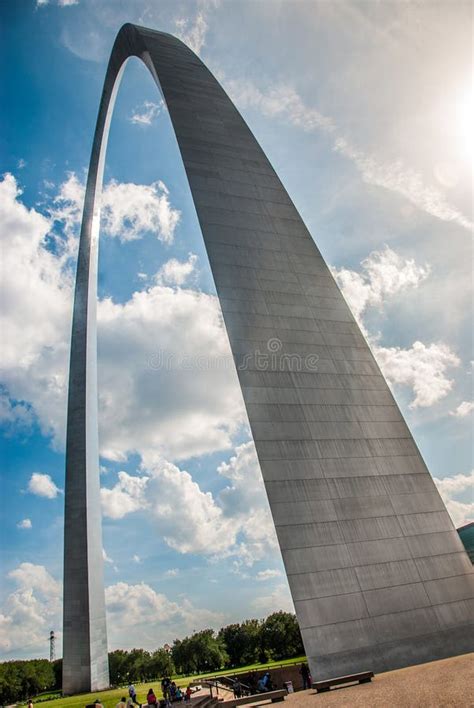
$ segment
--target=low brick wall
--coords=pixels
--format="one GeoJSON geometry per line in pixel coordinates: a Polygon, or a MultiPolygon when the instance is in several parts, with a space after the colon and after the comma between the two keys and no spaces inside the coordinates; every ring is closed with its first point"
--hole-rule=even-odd
{"type": "MultiPolygon", "coordinates": [[[[303,684],[302,677],[300,672],[301,664],[290,665],[279,668],[272,668],[268,669],[271,677],[273,688],[277,689],[284,688],[283,684],[288,681],[292,681],[294,690],[298,691],[303,689],[303,684]]],[[[266,673],[265,669],[257,671],[251,671],[247,673],[239,673],[238,678],[240,682],[256,689],[258,680],[266,673]]],[[[234,676],[229,671],[229,676],[234,676]]]]}

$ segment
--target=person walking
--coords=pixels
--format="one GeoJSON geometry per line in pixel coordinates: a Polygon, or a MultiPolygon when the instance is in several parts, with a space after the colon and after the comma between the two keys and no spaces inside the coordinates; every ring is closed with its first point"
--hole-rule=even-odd
{"type": "Polygon", "coordinates": [[[135,687],[133,683],[131,683],[128,688],[129,696],[134,704],[139,706],[141,708],[141,703],[138,702],[137,697],[136,691],[135,687]]]}

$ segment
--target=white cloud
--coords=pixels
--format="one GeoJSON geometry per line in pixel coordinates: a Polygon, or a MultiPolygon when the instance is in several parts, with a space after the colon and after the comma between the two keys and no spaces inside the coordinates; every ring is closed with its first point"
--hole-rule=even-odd
{"type": "Polygon", "coordinates": [[[149,460],[143,476],[132,476],[124,472],[119,472],[119,481],[113,489],[102,490],[103,515],[113,518],[120,518],[131,511],[153,509],[153,521],[159,533],[170,547],[181,553],[198,553],[207,554],[224,550],[235,541],[235,531],[230,520],[224,518],[222,511],[216,504],[212,495],[201,490],[189,473],[168,462],[160,460],[149,460]],[[176,499],[180,500],[179,506],[175,505],[176,499]],[[181,513],[183,508],[187,509],[186,514],[181,513]]]}
{"type": "Polygon", "coordinates": [[[395,162],[383,162],[355,148],[345,138],[337,138],[333,149],[338,153],[351,160],[361,175],[364,182],[384,188],[401,196],[423,211],[443,221],[456,223],[471,232],[473,223],[457,209],[449,203],[444,195],[437,187],[424,184],[422,175],[399,160],[395,162]]]}
{"type": "Polygon", "coordinates": [[[350,140],[341,135],[338,127],[333,120],[306,104],[298,93],[288,85],[276,84],[262,90],[248,80],[226,80],[223,76],[225,87],[239,108],[252,107],[271,117],[279,117],[307,132],[322,131],[330,138],[335,152],[350,160],[366,183],[380,187],[397,194],[408,200],[419,209],[443,221],[453,222],[470,231],[473,227],[472,221],[454,206],[450,204],[444,194],[436,186],[424,184],[422,175],[412,168],[406,165],[401,161],[386,161],[368,154],[362,150],[354,147],[350,140]]]}
{"type": "Polygon", "coordinates": [[[136,645],[135,629],[140,628],[140,646],[147,648],[154,647],[190,631],[211,627],[217,628],[223,623],[224,615],[204,608],[197,608],[185,596],[179,603],[169,600],[164,594],[158,593],[146,583],[131,585],[124,582],[120,582],[106,588],[106,601],[110,642],[111,647],[130,648],[136,645]],[[126,639],[130,637],[128,645],[126,639]]]}
{"type": "Polygon", "coordinates": [[[169,578],[176,577],[179,575],[179,569],[175,568],[174,568],[167,570],[164,575],[166,576],[164,577],[171,577],[169,578]]]}
{"type": "Polygon", "coordinates": [[[448,498],[453,495],[470,490],[474,489],[474,470],[467,474],[458,474],[450,477],[446,477],[442,479],[438,478],[433,478],[439,490],[443,497],[448,498]]]}
{"type": "Polygon", "coordinates": [[[104,547],[102,553],[104,562],[112,564],[114,563],[113,559],[109,557],[104,547]]]}
{"type": "Polygon", "coordinates": [[[186,282],[189,277],[195,270],[197,260],[197,256],[195,254],[189,253],[187,261],[180,261],[175,258],[170,259],[160,268],[155,277],[156,284],[181,286],[186,282]]]}
{"type": "Polygon", "coordinates": [[[174,34],[179,38],[194,52],[199,55],[205,43],[208,26],[205,14],[201,11],[199,11],[192,22],[189,18],[180,18],[176,20],[175,25],[176,29],[174,34]]]}
{"type": "Polygon", "coordinates": [[[281,572],[279,570],[275,569],[265,569],[267,570],[259,571],[256,576],[256,580],[262,582],[273,579],[273,578],[281,576],[281,572]]]}
{"type": "Polygon", "coordinates": [[[269,550],[275,551],[278,546],[253,442],[239,445],[230,461],[219,466],[218,472],[231,482],[216,496],[202,490],[189,473],[151,453],[145,455],[140,475],[130,475],[123,471],[119,473],[116,485],[110,489],[101,489],[104,516],[116,519],[139,510],[153,509],[152,522],[159,534],[169,546],[180,553],[201,554],[215,559],[229,557],[235,557],[237,566],[250,565],[264,557],[269,550]],[[178,508],[175,501],[178,497],[180,501],[178,508]],[[188,511],[182,514],[182,507],[188,511]]]}
{"type": "Polygon", "coordinates": [[[21,521],[17,523],[17,528],[22,529],[31,529],[32,527],[32,523],[30,519],[28,518],[26,518],[21,521]]]}
{"type": "Polygon", "coordinates": [[[133,562],[140,564],[141,563],[141,559],[139,555],[135,554],[134,554],[132,558],[133,562]]]}
{"type": "Polygon", "coordinates": [[[28,429],[34,422],[34,414],[30,405],[22,401],[15,401],[11,400],[6,392],[0,389],[0,420],[3,425],[6,426],[14,425],[17,432],[28,429]]]}
{"type": "MultiPolygon", "coordinates": [[[[210,627],[218,628],[223,623],[224,617],[221,613],[194,606],[187,597],[183,596],[178,603],[170,600],[147,584],[128,585],[124,582],[119,582],[106,588],[105,592],[108,621],[109,644],[111,648],[131,648],[136,645],[136,635],[132,628],[140,628],[140,646],[150,649],[195,629],[210,627]]],[[[29,652],[45,653],[46,640],[50,629],[61,627],[62,587],[43,566],[30,563],[22,563],[7,575],[15,583],[16,589],[7,596],[0,612],[0,649],[5,652],[20,654],[25,646],[29,652]]],[[[61,633],[55,629],[57,639],[61,640],[61,633]]]]}
{"type": "Polygon", "coordinates": [[[137,108],[129,119],[132,123],[146,126],[151,125],[155,118],[159,115],[163,108],[163,102],[157,103],[149,101],[145,101],[141,107],[137,108]]]}
{"type": "Polygon", "coordinates": [[[462,502],[455,500],[449,499],[444,502],[456,528],[458,528],[474,521],[474,502],[462,502]]]}
{"type": "Polygon", "coordinates": [[[50,575],[44,566],[24,562],[8,574],[8,578],[14,581],[18,588],[8,595],[0,613],[0,647],[3,651],[8,652],[28,646],[30,653],[35,647],[38,652],[43,653],[47,636],[51,628],[61,626],[61,584],[50,575]]]}
{"type": "MultiPolygon", "coordinates": [[[[73,6],[79,4],[79,0],[56,0],[55,4],[60,7],[68,7],[73,6]]],[[[36,8],[44,7],[50,4],[51,0],[36,0],[36,8]]]]}
{"type": "MultiPolygon", "coordinates": [[[[62,222],[63,228],[66,234],[71,237],[76,236],[76,231],[81,222],[85,190],[85,184],[79,180],[77,176],[74,172],[70,172],[65,181],[60,184],[57,192],[53,199],[54,206],[49,209],[50,216],[55,221],[62,222]]],[[[52,183],[50,188],[55,187],[52,183]]]]}
{"type": "Polygon", "coordinates": [[[51,499],[56,498],[61,491],[55,484],[50,475],[38,473],[33,473],[28,484],[28,491],[35,495],[51,499]]]}
{"type": "Polygon", "coordinates": [[[428,346],[417,340],[408,350],[397,347],[390,347],[374,346],[374,354],[385,376],[390,383],[408,386],[412,388],[415,395],[414,400],[409,404],[409,408],[426,407],[431,406],[447,395],[453,386],[453,380],[448,378],[446,373],[448,368],[460,366],[460,358],[444,343],[433,343],[428,346]]]}
{"type": "Polygon", "coordinates": [[[434,480],[456,527],[462,526],[474,520],[474,503],[473,499],[474,493],[474,470],[467,474],[459,474],[443,478],[434,478],[434,480]],[[467,491],[470,501],[466,502],[456,499],[457,496],[467,491]]]}
{"type": "Polygon", "coordinates": [[[361,262],[361,273],[344,268],[332,269],[333,273],[354,315],[359,321],[367,308],[371,306],[381,307],[387,297],[394,296],[410,288],[417,288],[428,276],[431,268],[427,265],[421,266],[417,265],[413,259],[404,259],[386,245],[383,250],[371,252],[368,257],[361,262]]]}
{"type": "Polygon", "coordinates": [[[450,411],[450,415],[456,417],[461,418],[466,418],[469,414],[473,412],[474,408],[474,403],[470,401],[462,401],[457,407],[454,411],[450,411]]]}
{"type": "Polygon", "coordinates": [[[15,415],[25,420],[25,402],[32,403],[43,433],[47,434],[54,430],[63,436],[65,425],[64,393],[66,384],[68,351],[67,332],[70,327],[70,314],[72,291],[72,280],[69,272],[64,270],[62,255],[54,255],[47,248],[46,239],[52,222],[33,209],[27,209],[20,201],[21,192],[13,175],[7,174],[0,183],[0,236],[3,263],[0,296],[3,306],[0,316],[0,328],[2,332],[2,380],[13,402],[6,407],[9,416],[15,415]]]}
{"type": "MultiPolygon", "coordinates": [[[[132,451],[158,450],[167,458],[180,459],[213,451],[231,448],[233,435],[246,420],[236,376],[216,297],[194,291],[155,285],[137,293],[126,303],[116,304],[109,300],[98,303],[99,350],[99,386],[102,453],[112,459],[124,459],[132,451]]],[[[71,306],[73,294],[69,254],[73,249],[68,245],[56,255],[48,249],[46,239],[53,222],[20,202],[21,192],[12,176],[8,174],[0,184],[0,234],[4,267],[0,296],[4,305],[0,321],[4,339],[2,349],[2,377],[5,388],[0,399],[0,415],[10,424],[21,422],[26,427],[36,418],[44,435],[52,435],[57,448],[64,444],[71,306]]],[[[54,214],[65,221],[70,235],[67,245],[74,241],[75,226],[80,216],[81,184],[72,174],[61,187],[54,214]]]]}
{"type": "MultiPolygon", "coordinates": [[[[120,183],[112,179],[103,189],[101,199],[101,228],[104,234],[119,238],[122,242],[140,239],[146,232],[153,232],[159,240],[165,243],[171,243],[174,237],[174,233],[180,219],[180,212],[171,206],[167,186],[160,180],[147,185],[130,183],[120,183]]],[[[67,233],[73,231],[81,221],[85,186],[74,173],[70,173],[66,181],[61,184],[57,195],[54,200],[56,206],[51,211],[52,218],[63,222],[67,233]]]]}
{"type": "Polygon", "coordinates": [[[155,450],[166,458],[176,460],[231,447],[231,437],[245,420],[243,405],[216,297],[193,291],[156,285],[135,294],[126,304],[117,304],[107,300],[99,304],[99,388],[102,454],[111,459],[121,460],[131,451],[145,452],[155,450]],[[122,386],[115,386],[119,378],[122,386]]]}
{"type": "Polygon", "coordinates": [[[106,488],[101,488],[101,498],[103,511],[106,516],[113,519],[120,519],[127,515],[136,511],[140,510],[145,502],[145,497],[144,493],[149,479],[145,477],[132,476],[121,470],[118,474],[119,481],[112,489],[106,488]]]}
{"type": "Polygon", "coordinates": [[[281,610],[290,612],[294,612],[294,606],[287,583],[281,583],[268,595],[257,597],[252,603],[253,608],[265,616],[273,612],[281,610]]]}
{"type": "Polygon", "coordinates": [[[313,108],[307,107],[297,92],[291,87],[287,85],[274,85],[263,91],[250,81],[240,81],[230,80],[225,82],[225,88],[240,108],[252,107],[258,109],[264,115],[270,117],[282,117],[295,126],[301,128],[308,133],[317,130],[322,130],[330,134],[334,132],[336,128],[332,120],[313,108]]]}
{"type": "Polygon", "coordinates": [[[361,273],[344,268],[331,270],[362,329],[371,343],[374,354],[383,372],[389,383],[411,387],[415,396],[410,404],[411,408],[431,406],[447,395],[452,388],[454,381],[447,376],[447,369],[461,365],[460,359],[446,343],[432,343],[427,345],[419,341],[414,342],[410,348],[384,347],[379,344],[379,336],[373,338],[366,330],[363,317],[371,306],[382,309],[386,300],[412,288],[417,288],[429,275],[431,267],[417,265],[413,259],[404,259],[387,246],[381,251],[374,251],[361,262],[361,273]]]}

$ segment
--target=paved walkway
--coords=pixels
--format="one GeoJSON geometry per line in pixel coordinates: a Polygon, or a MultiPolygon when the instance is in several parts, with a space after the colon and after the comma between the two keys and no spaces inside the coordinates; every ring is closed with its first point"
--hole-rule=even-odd
{"type": "Polygon", "coordinates": [[[328,707],[347,708],[474,708],[474,653],[376,675],[371,683],[333,689],[329,692],[318,694],[313,690],[299,692],[289,695],[281,706],[287,708],[324,708],[328,707]]]}

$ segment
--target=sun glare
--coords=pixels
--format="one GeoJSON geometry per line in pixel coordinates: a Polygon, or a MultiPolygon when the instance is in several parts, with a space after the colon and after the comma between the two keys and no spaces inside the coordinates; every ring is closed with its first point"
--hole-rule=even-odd
{"type": "Polygon", "coordinates": [[[473,134],[474,128],[474,96],[472,86],[469,90],[459,95],[454,105],[454,113],[453,117],[454,123],[454,132],[459,142],[459,146],[468,161],[472,163],[474,156],[474,138],[473,134]]]}

